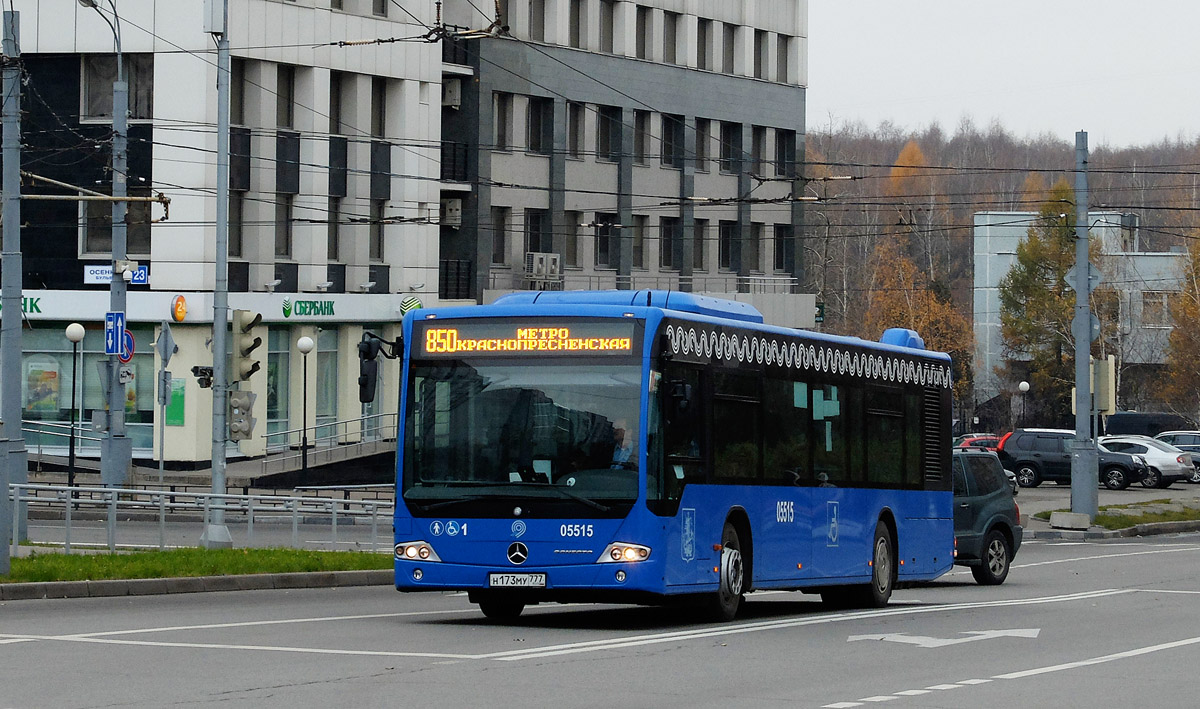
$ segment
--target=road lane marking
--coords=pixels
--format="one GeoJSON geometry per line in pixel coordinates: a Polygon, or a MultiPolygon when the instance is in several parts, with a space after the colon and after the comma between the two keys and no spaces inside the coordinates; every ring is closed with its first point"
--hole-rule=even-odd
{"type": "Polygon", "coordinates": [[[1012,569],[1028,568],[1074,562],[1106,559],[1153,554],[1162,554],[1191,551],[1200,551],[1200,546],[1192,545],[1177,548],[1108,554],[1035,562],[1024,564],[1013,564],[1012,569]]]}
{"type": "Polygon", "coordinates": [[[234,622],[178,626],[170,626],[84,633],[56,636],[61,639],[82,638],[96,638],[149,633],[232,628],[353,620],[366,620],[437,615],[474,613],[476,609],[450,609],[438,611],[422,611],[370,614],[301,618],[234,622]]]}
{"type": "Polygon", "coordinates": [[[964,637],[947,639],[928,636],[915,636],[904,633],[896,633],[853,635],[847,638],[847,642],[866,640],[891,642],[914,645],[923,648],[937,648],[995,638],[1008,637],[1037,638],[1041,629],[1011,629],[1009,630],[963,631],[964,637]]]}
{"type": "Polygon", "coordinates": [[[1095,665],[1192,645],[1200,644],[1200,636],[1187,639],[1154,645],[1097,657],[1078,661],[992,676],[994,679],[1017,679],[1095,665]]]}
{"type": "Polygon", "coordinates": [[[925,688],[931,690],[938,690],[942,691],[960,688],[960,685],[956,684],[940,684],[931,686],[925,688]]]}
{"type": "Polygon", "coordinates": [[[30,639],[50,641],[154,647],[281,652],[290,653],[329,655],[392,657],[403,657],[433,659],[477,659],[478,656],[450,653],[360,650],[331,648],[316,648],[288,646],[249,645],[218,643],[174,642],[137,640],[76,636],[26,636],[30,639]]]}
{"type": "Polygon", "coordinates": [[[970,686],[974,685],[985,684],[994,681],[990,679],[972,679],[958,682],[957,684],[970,686]]]}
{"type": "Polygon", "coordinates": [[[825,624],[853,620],[986,608],[1037,605],[1090,599],[1132,593],[1124,589],[1106,589],[1058,596],[939,605],[913,608],[886,609],[849,613],[840,613],[812,618],[796,618],[727,625],[719,627],[630,636],[541,647],[487,654],[481,658],[508,661],[539,659],[547,657],[625,648],[714,637],[825,624]]]}

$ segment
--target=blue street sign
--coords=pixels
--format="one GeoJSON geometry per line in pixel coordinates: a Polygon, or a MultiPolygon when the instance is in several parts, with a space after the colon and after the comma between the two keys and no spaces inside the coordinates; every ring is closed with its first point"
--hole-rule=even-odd
{"type": "Polygon", "coordinates": [[[148,284],[148,265],[139,265],[133,273],[131,284],[136,285],[144,285],[148,284]]]}
{"type": "Polygon", "coordinates": [[[105,355],[118,355],[122,353],[123,345],[122,341],[126,330],[126,316],[124,312],[117,312],[111,311],[106,313],[105,320],[105,355]]]}

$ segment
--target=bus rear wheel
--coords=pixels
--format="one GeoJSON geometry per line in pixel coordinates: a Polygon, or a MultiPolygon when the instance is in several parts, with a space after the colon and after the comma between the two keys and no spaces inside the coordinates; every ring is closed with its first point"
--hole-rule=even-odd
{"type": "Polygon", "coordinates": [[[896,563],[891,532],[889,527],[882,520],[877,523],[873,539],[871,569],[872,573],[870,583],[863,585],[829,587],[821,591],[821,596],[824,603],[832,608],[838,609],[859,608],[880,608],[887,605],[895,585],[896,573],[896,563]]]}
{"type": "Polygon", "coordinates": [[[736,616],[740,606],[745,588],[745,565],[739,537],[736,529],[728,520],[724,525],[721,542],[721,553],[719,569],[719,585],[718,590],[711,600],[710,612],[714,620],[724,622],[733,620],[736,616]]]}
{"type": "Polygon", "coordinates": [[[478,604],[482,613],[489,619],[504,621],[513,620],[520,616],[526,604],[518,599],[492,596],[480,598],[478,604]]]}

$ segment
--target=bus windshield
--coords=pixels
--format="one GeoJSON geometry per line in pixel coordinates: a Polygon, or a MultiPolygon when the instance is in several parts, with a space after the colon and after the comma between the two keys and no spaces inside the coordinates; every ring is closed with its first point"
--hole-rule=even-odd
{"type": "Polygon", "coordinates": [[[454,505],[454,514],[484,514],[498,503],[537,499],[530,512],[586,514],[628,508],[638,495],[637,452],[640,367],[636,365],[550,364],[442,360],[411,363],[406,411],[402,496],[416,514],[454,505]]]}

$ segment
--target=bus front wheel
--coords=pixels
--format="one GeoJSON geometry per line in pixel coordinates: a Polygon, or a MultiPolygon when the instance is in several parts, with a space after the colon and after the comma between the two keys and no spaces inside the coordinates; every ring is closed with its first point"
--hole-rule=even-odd
{"type": "Polygon", "coordinates": [[[745,565],[736,528],[728,520],[723,526],[719,572],[720,576],[718,590],[711,602],[711,611],[715,621],[731,621],[736,617],[745,588],[745,565]]]}
{"type": "Polygon", "coordinates": [[[493,597],[485,597],[478,600],[478,604],[482,613],[489,619],[502,621],[513,620],[520,616],[525,606],[524,602],[513,598],[493,597]]]}

